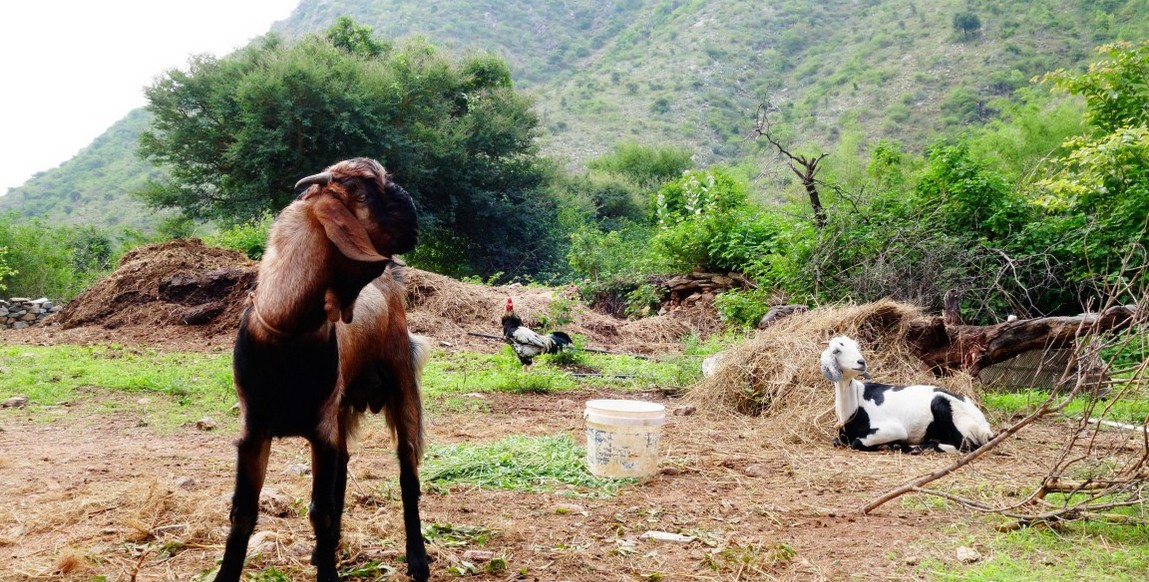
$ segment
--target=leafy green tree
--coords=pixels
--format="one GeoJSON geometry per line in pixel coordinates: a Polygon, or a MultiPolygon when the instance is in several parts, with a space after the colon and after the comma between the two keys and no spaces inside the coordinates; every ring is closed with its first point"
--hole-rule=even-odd
{"type": "Polygon", "coordinates": [[[237,224],[280,209],[294,199],[293,182],[341,159],[363,155],[379,159],[417,201],[423,233],[421,244],[409,261],[457,275],[503,271],[513,275],[538,270],[558,260],[555,230],[555,204],[544,188],[551,170],[539,160],[535,143],[538,121],[528,98],[514,90],[506,63],[497,57],[481,54],[456,63],[423,40],[414,40],[396,49],[372,39],[365,28],[343,19],[326,36],[310,35],[291,45],[272,35],[222,59],[206,56],[193,57],[188,70],[171,70],[145,91],[155,120],[141,138],[139,153],[168,170],[166,180],[154,182],[141,194],[151,206],[177,209],[189,218],[237,224]]]}
{"type": "Polygon", "coordinates": [[[957,12],[953,18],[952,25],[955,32],[967,39],[977,35],[981,28],[981,21],[977,14],[970,12],[957,12]]]}
{"type": "Polygon", "coordinates": [[[1149,40],[1139,43],[1119,42],[1101,46],[1098,51],[1106,57],[1092,64],[1085,74],[1072,74],[1062,69],[1046,74],[1044,80],[1071,94],[1082,96],[1086,102],[1087,110],[1086,117],[1093,126],[1104,132],[1111,132],[1123,127],[1146,126],[1149,122],[1149,40]]]}
{"type": "Polygon", "coordinates": [[[1005,238],[1013,231],[1022,227],[1026,219],[1025,204],[1013,194],[1011,184],[1001,175],[986,168],[972,159],[967,145],[963,142],[956,145],[938,144],[928,150],[928,163],[917,185],[914,201],[918,209],[924,212],[926,220],[955,234],[970,234],[992,240],[1005,238]]]}
{"type": "MultiPolygon", "coordinates": [[[[1047,176],[1036,184],[1032,202],[1044,211],[1044,217],[1030,226],[1022,243],[1029,248],[1047,248],[1065,262],[1073,279],[1114,289],[1113,284],[1126,280],[1134,269],[1144,265],[1149,238],[1149,51],[1149,41],[1140,44],[1116,43],[1099,48],[1105,57],[1080,76],[1058,71],[1045,76],[1057,87],[1085,99],[1087,120],[1096,130],[1095,134],[1069,138],[1062,146],[1068,152],[1053,162],[1047,176]]],[[[1142,272],[1135,290],[1149,283],[1149,274],[1142,272]]]]}
{"type": "Polygon", "coordinates": [[[8,289],[4,282],[5,277],[18,274],[18,272],[8,266],[7,262],[5,261],[5,257],[8,253],[8,248],[0,246],[0,291],[4,291],[8,289]]]}

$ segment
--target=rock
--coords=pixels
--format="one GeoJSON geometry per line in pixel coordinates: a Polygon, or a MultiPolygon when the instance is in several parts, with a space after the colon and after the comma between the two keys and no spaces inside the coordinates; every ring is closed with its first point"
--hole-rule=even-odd
{"type": "Polygon", "coordinates": [[[688,543],[692,542],[697,538],[690,536],[668,532],[652,530],[644,533],[640,536],[640,539],[651,541],[656,541],[674,543],[688,543]]]}
{"type": "Polygon", "coordinates": [[[23,395],[17,395],[4,400],[0,407],[4,408],[23,408],[28,402],[28,397],[23,395]]]}
{"type": "Polygon", "coordinates": [[[588,515],[587,509],[577,504],[566,503],[556,505],[554,509],[555,513],[560,515],[575,514],[588,515]]]}
{"type": "Polygon", "coordinates": [[[982,558],[981,554],[976,549],[964,546],[957,548],[956,553],[957,561],[968,564],[975,563],[981,560],[982,558]]]}
{"type": "Polygon", "coordinates": [[[195,479],[189,476],[181,476],[176,478],[174,482],[175,486],[181,489],[189,491],[195,488],[196,484],[195,479]]]}
{"type": "Polygon", "coordinates": [[[908,556],[904,559],[904,563],[908,566],[917,566],[920,562],[920,558],[917,556],[908,556]]]}
{"type": "Polygon", "coordinates": [[[276,517],[293,517],[297,516],[293,506],[293,502],[291,498],[277,489],[265,487],[261,493],[259,505],[260,504],[261,511],[276,517]]]}
{"type": "Polygon", "coordinates": [[[297,464],[299,463],[288,466],[284,471],[285,474],[297,477],[303,477],[311,474],[311,467],[306,464],[297,464]]]}
{"type": "Polygon", "coordinates": [[[668,466],[669,467],[664,467],[659,470],[659,474],[670,476],[674,476],[682,474],[683,472],[682,470],[676,467],[668,466]]]}
{"type": "Polygon", "coordinates": [[[791,304],[789,305],[777,306],[773,307],[762,317],[757,326],[758,329],[764,329],[784,318],[799,313],[803,313],[808,311],[808,307],[800,304],[791,304]]]}
{"type": "Polygon", "coordinates": [[[219,301],[212,301],[186,309],[178,317],[179,321],[187,325],[202,325],[210,323],[225,309],[224,303],[219,301]]]}
{"type": "Polygon", "coordinates": [[[205,417],[196,422],[196,428],[204,432],[214,430],[217,426],[215,422],[209,417],[205,417]]]}
{"type": "Polygon", "coordinates": [[[260,554],[271,555],[275,552],[278,536],[277,532],[269,531],[260,531],[251,536],[249,543],[249,555],[260,554]]]}
{"type": "Polygon", "coordinates": [[[691,416],[697,412],[697,408],[692,405],[683,406],[677,407],[671,412],[675,416],[691,416]]]}
{"type": "Polygon", "coordinates": [[[485,550],[478,550],[472,549],[464,552],[462,556],[462,560],[474,563],[479,564],[488,562],[494,558],[496,552],[485,550]]]}
{"type": "Polygon", "coordinates": [[[763,478],[771,476],[774,472],[766,464],[753,464],[748,466],[744,469],[744,473],[749,476],[754,477],[763,478]]]}

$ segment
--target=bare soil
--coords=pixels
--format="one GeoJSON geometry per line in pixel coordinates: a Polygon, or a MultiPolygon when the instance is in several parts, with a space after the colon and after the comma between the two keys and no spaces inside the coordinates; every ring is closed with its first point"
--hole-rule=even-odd
{"type": "MultiPolygon", "coordinates": [[[[832,448],[828,440],[791,439],[776,420],[704,408],[691,415],[669,415],[661,443],[660,472],[605,498],[581,497],[569,490],[540,494],[461,487],[425,489],[421,505],[424,522],[485,529],[490,537],[457,545],[432,539],[432,580],[454,580],[468,549],[488,550],[505,560],[506,569],[489,573],[479,564],[475,579],[590,582],[653,580],[880,580],[929,578],[918,566],[935,560],[958,567],[956,547],[970,543],[962,531],[990,531],[993,522],[925,497],[906,497],[864,517],[857,508],[902,482],[950,463],[954,457],[937,454],[860,453],[832,448]],[[643,540],[646,531],[678,532],[694,538],[686,543],[643,540]]],[[[127,396],[95,390],[70,406],[0,409],[0,580],[60,579],[191,580],[213,570],[222,554],[233,475],[235,418],[222,419],[213,430],[190,426],[164,431],[148,426],[131,406],[107,407],[108,402],[147,405],[127,396]]],[[[212,291],[209,271],[255,269],[240,257],[219,257],[194,244],[170,244],[133,257],[45,326],[0,334],[2,344],[119,342],[179,350],[229,350],[236,316],[246,291],[242,282],[212,291]],[[216,318],[197,326],[180,322],[181,313],[211,301],[226,303],[216,318]],[[118,311],[100,311],[97,304],[120,304],[118,311]],[[172,281],[185,284],[182,294],[172,292],[172,281]]],[[[487,394],[465,409],[428,402],[428,443],[489,442],[511,434],[540,435],[567,433],[583,443],[582,403],[589,398],[608,396],[649,398],[681,412],[688,403],[657,393],[599,391],[550,394],[487,394]]],[[[395,462],[381,418],[371,418],[353,457],[344,530],[344,567],[381,563],[396,569],[393,579],[404,580],[403,539],[395,462]]],[[[446,348],[494,352],[500,345],[467,332],[498,333],[498,318],[505,295],[512,293],[521,312],[539,314],[563,289],[472,286],[428,273],[411,273],[411,327],[446,348]]],[[[311,481],[301,470],[310,458],[304,440],[287,439],[274,444],[261,517],[247,571],[275,568],[297,580],[314,575],[307,561],[313,537],[305,514],[311,481]]],[[[1056,427],[1049,422],[1019,436],[943,484],[956,494],[1010,498],[1043,475],[1044,461],[1057,450],[1056,427]]],[[[590,344],[625,352],[663,353],[680,349],[682,335],[716,331],[715,316],[700,309],[632,323],[582,309],[565,329],[584,335],[590,344]]]]}

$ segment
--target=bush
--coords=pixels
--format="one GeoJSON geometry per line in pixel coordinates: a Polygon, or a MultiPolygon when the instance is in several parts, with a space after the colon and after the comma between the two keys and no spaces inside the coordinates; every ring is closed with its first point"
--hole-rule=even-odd
{"type": "Polygon", "coordinates": [[[0,218],[0,249],[6,249],[6,254],[0,258],[0,279],[9,295],[33,297],[45,296],[57,301],[67,301],[87,287],[90,283],[110,270],[115,258],[110,237],[90,227],[50,227],[38,221],[18,221],[15,213],[0,218]]]}
{"type": "Polygon", "coordinates": [[[253,260],[259,260],[265,251],[267,235],[274,218],[270,212],[265,212],[262,216],[236,225],[221,231],[214,235],[205,237],[205,242],[211,245],[237,250],[244,253],[247,257],[253,260]]]}

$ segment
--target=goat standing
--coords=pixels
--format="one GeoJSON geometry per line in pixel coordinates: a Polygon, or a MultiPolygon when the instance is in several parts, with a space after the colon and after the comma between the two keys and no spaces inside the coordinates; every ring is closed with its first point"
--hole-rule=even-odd
{"type": "Polygon", "coordinates": [[[249,540],[257,521],[259,496],[265,476],[272,438],[298,435],[308,440],[312,451],[313,485],[309,515],[317,538],[312,560],[320,582],[338,581],[336,562],[347,477],[348,441],[365,409],[384,411],[397,443],[409,576],[420,582],[429,579],[429,567],[420,527],[418,463],[424,449],[420,379],[428,348],[425,339],[408,334],[399,264],[391,257],[414,249],[419,233],[412,197],[389,179],[380,163],[363,157],[340,162],[295,184],[308,189],[280,213],[269,233],[266,252],[259,269],[257,286],[242,316],[234,351],[234,374],[243,426],[238,448],[236,483],[230,515],[231,527],[217,581],[239,580],[249,540]]]}
{"type": "Polygon", "coordinates": [[[839,432],[834,444],[861,450],[876,450],[884,445],[905,452],[915,452],[923,448],[946,452],[976,449],[992,439],[992,431],[982,412],[963,396],[953,394],[937,386],[927,385],[894,386],[870,382],[862,383],[856,377],[868,378],[866,363],[856,342],[847,336],[839,336],[831,339],[821,355],[821,369],[824,376],[835,385],[835,407],[839,432]]]}

